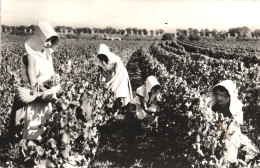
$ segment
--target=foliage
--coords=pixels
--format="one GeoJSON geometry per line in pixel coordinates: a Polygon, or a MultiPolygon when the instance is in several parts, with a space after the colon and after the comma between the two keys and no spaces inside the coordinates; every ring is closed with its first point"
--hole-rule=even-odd
{"type": "Polygon", "coordinates": [[[162,37],[162,40],[174,40],[175,36],[173,33],[164,33],[162,37]]]}
{"type": "Polygon", "coordinates": [[[260,29],[257,29],[252,32],[251,33],[252,37],[260,37],[260,29]]]}
{"type": "MultiPolygon", "coordinates": [[[[165,65],[166,69],[171,75],[164,73],[158,78],[163,77],[164,81],[165,81],[164,75],[166,75],[166,82],[165,86],[164,99],[161,112],[167,113],[164,118],[162,117],[163,122],[169,127],[169,133],[173,131],[175,124],[180,121],[181,128],[189,135],[190,139],[181,139],[182,143],[180,145],[187,155],[189,160],[194,167],[221,167],[230,166],[229,163],[222,162],[223,158],[223,151],[225,148],[221,142],[221,134],[216,135],[220,131],[217,123],[218,117],[208,108],[209,106],[208,92],[211,87],[222,80],[229,79],[235,81],[240,91],[240,97],[243,101],[246,121],[246,125],[245,130],[249,137],[254,139],[255,135],[253,129],[257,129],[257,122],[254,120],[255,116],[259,114],[259,110],[255,111],[260,105],[254,95],[257,90],[256,86],[259,79],[257,75],[258,70],[258,66],[250,67],[253,76],[250,77],[246,75],[249,70],[245,67],[238,73],[237,60],[220,60],[197,54],[187,53],[182,50],[184,55],[176,54],[172,53],[180,50],[169,46],[165,43],[160,43],[161,45],[157,45],[151,46],[150,52],[154,58],[161,62],[165,65]],[[217,74],[214,67],[218,67],[218,72],[217,74]],[[185,118],[186,118],[187,123],[184,124],[185,118]],[[250,97],[255,97],[252,99],[248,98],[250,97]]],[[[247,164],[256,166],[257,164],[256,160],[252,160],[251,163],[240,162],[238,168],[247,164]]],[[[164,128],[164,124],[160,126],[164,128]]]]}
{"type": "Polygon", "coordinates": [[[238,38],[236,39],[238,40],[245,40],[249,38],[250,36],[250,31],[251,31],[248,27],[244,26],[243,27],[231,28],[228,30],[228,33],[230,33],[230,36],[238,38]]]}
{"type": "MultiPolygon", "coordinates": [[[[185,47],[185,50],[189,52],[194,52],[203,54],[213,58],[223,59],[238,60],[242,61],[248,67],[252,65],[250,64],[259,64],[260,58],[260,54],[258,51],[254,50],[248,51],[250,49],[240,48],[239,46],[236,48],[232,48],[228,47],[223,44],[223,48],[221,47],[210,46],[209,42],[208,45],[207,43],[208,47],[205,47],[202,43],[201,47],[199,43],[194,43],[186,41],[185,42],[180,40],[177,42],[185,47]]],[[[226,42],[229,43],[231,42],[226,42]]]]}
{"type": "MultiPolygon", "coordinates": [[[[0,87],[0,118],[1,128],[0,165],[4,167],[12,166],[16,167],[21,166],[27,167],[34,165],[52,167],[66,167],[70,166],[87,167],[200,167],[230,167],[230,164],[222,162],[224,146],[222,139],[222,134],[219,128],[218,115],[209,110],[209,92],[212,86],[225,79],[230,79],[236,82],[239,92],[239,97],[244,105],[245,123],[241,131],[252,139],[256,139],[255,128],[260,129],[256,122],[259,115],[259,75],[258,52],[257,48],[253,49],[251,43],[236,43],[244,46],[227,45],[228,42],[210,41],[183,42],[183,41],[161,42],[153,44],[145,41],[111,41],[97,40],[63,39],[54,55],[55,69],[61,76],[61,83],[63,90],[56,96],[60,99],[55,106],[49,121],[45,126],[47,130],[41,140],[31,141],[22,140],[15,144],[7,143],[7,128],[9,124],[10,114],[14,96],[13,87],[20,82],[20,71],[21,65],[20,58],[25,52],[23,45],[25,38],[17,36],[11,38],[4,38],[2,50],[3,60],[1,64],[0,87]],[[158,121],[151,130],[140,131],[139,123],[134,117],[134,109],[127,107],[114,116],[113,110],[114,95],[104,87],[104,80],[98,71],[96,55],[98,46],[101,42],[107,44],[113,52],[121,57],[128,70],[133,90],[142,85],[147,76],[152,75],[157,77],[162,86],[162,100],[159,104],[158,121]],[[68,61],[72,62],[71,68],[68,61]],[[130,150],[136,148],[136,152],[130,150]]],[[[258,166],[257,158],[245,163],[242,157],[237,167],[258,166]]]]}
{"type": "Polygon", "coordinates": [[[192,34],[189,36],[189,40],[192,41],[196,41],[200,40],[200,36],[197,34],[192,34]]]}
{"type": "MultiPolygon", "coordinates": [[[[60,45],[54,55],[55,70],[61,75],[61,85],[63,89],[57,96],[59,100],[55,105],[49,120],[44,126],[47,130],[42,136],[42,140],[26,141],[17,139],[20,143],[9,143],[7,134],[10,116],[14,95],[13,86],[20,83],[20,73],[21,63],[20,57],[25,52],[23,43],[25,39],[21,37],[17,39],[10,40],[10,38],[3,39],[4,45],[2,52],[3,58],[1,65],[1,115],[0,119],[1,125],[0,133],[1,137],[0,158],[0,165],[5,166],[12,165],[16,166],[18,165],[28,167],[29,165],[53,167],[82,166],[87,166],[93,158],[96,152],[100,135],[98,130],[100,126],[104,125],[109,119],[113,118],[114,109],[112,108],[114,100],[114,96],[104,88],[104,80],[98,71],[96,55],[99,43],[105,43],[110,46],[112,51],[122,57],[125,63],[133,51],[141,46],[133,42],[125,42],[111,43],[103,41],[90,41],[86,44],[84,40],[63,39],[60,45]],[[67,63],[71,60],[71,66],[67,63]]],[[[142,46],[145,47],[145,41],[142,46]]]]}

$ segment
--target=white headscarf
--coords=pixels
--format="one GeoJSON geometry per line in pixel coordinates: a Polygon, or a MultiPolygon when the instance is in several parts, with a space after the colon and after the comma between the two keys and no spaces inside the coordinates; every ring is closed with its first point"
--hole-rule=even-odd
{"type": "Polygon", "coordinates": [[[46,42],[49,38],[54,37],[55,37],[55,39],[52,43],[52,45],[50,49],[47,51],[52,52],[56,49],[56,48],[59,43],[59,37],[58,35],[52,27],[47,21],[42,21],[44,22],[39,22],[36,28],[35,29],[34,33],[25,43],[25,48],[28,54],[34,54],[41,51],[42,50],[44,46],[44,42],[46,42]]]}
{"type": "Polygon", "coordinates": [[[217,103],[216,96],[213,92],[213,89],[217,86],[222,86],[226,88],[230,96],[230,102],[229,111],[231,112],[232,116],[239,124],[243,124],[243,114],[242,109],[243,105],[241,101],[238,99],[238,95],[235,83],[233,81],[229,80],[225,80],[220,83],[214,86],[212,90],[211,89],[210,98],[211,98],[210,101],[211,107],[215,105],[217,103]]]}
{"type": "Polygon", "coordinates": [[[157,78],[153,76],[149,76],[146,80],[145,85],[146,83],[146,93],[148,94],[154,86],[159,85],[160,85],[157,79],[155,79],[157,78]]]}
{"type": "Polygon", "coordinates": [[[108,58],[108,60],[112,60],[113,57],[115,57],[115,54],[111,52],[109,47],[108,46],[104,44],[100,44],[98,54],[96,55],[102,54],[107,56],[108,58]]]}
{"type": "MultiPolygon", "coordinates": [[[[148,94],[154,86],[159,85],[160,85],[156,78],[153,76],[149,76],[146,80],[144,85],[140,86],[142,87],[137,88],[137,94],[143,97],[144,97],[146,103],[147,102],[149,101],[149,94],[148,94]]],[[[139,104],[139,105],[141,104],[140,100],[138,96],[137,96],[133,99],[132,103],[135,104],[139,104]]],[[[154,96],[153,97],[152,95],[151,100],[153,100],[154,96]]]]}
{"type": "MultiPolygon", "coordinates": [[[[149,96],[149,94],[147,93],[151,92],[151,90],[154,86],[159,85],[160,85],[158,81],[155,76],[150,76],[146,79],[145,86],[146,90],[145,88],[145,93],[144,97],[146,102],[148,102],[149,96]]],[[[152,97],[151,99],[153,99],[152,97]]]]}

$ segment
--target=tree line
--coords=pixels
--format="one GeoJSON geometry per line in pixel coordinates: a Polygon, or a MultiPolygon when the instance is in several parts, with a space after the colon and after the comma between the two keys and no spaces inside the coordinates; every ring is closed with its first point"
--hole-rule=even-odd
{"type": "MultiPolygon", "coordinates": [[[[57,26],[53,28],[55,29],[55,31],[59,33],[72,33],[79,34],[83,33],[88,34],[109,34],[128,35],[132,35],[130,34],[139,35],[147,35],[149,34],[153,36],[154,35],[161,35],[164,33],[164,29],[150,30],[149,31],[145,28],[142,29],[138,28],[129,28],[131,27],[124,29],[117,29],[112,27],[100,28],[92,28],[86,27],[74,28],[67,26],[57,26]]],[[[2,32],[8,32],[12,34],[19,35],[33,34],[34,31],[36,27],[35,25],[25,26],[24,25],[20,26],[10,26],[2,25],[1,28],[2,28],[2,32]]]]}
{"type": "Polygon", "coordinates": [[[227,38],[228,37],[234,37],[239,40],[246,40],[252,38],[256,38],[260,37],[260,29],[256,29],[253,31],[251,31],[248,27],[244,26],[243,27],[239,27],[233,28],[228,29],[228,31],[224,30],[220,31],[218,31],[215,29],[211,30],[207,29],[202,29],[200,30],[191,28],[185,29],[178,29],[176,30],[176,34],[180,40],[199,40],[201,36],[212,37],[217,38],[215,39],[223,40],[227,38]]]}
{"type": "MultiPolygon", "coordinates": [[[[144,36],[151,35],[165,35],[163,38],[165,39],[177,37],[181,40],[199,40],[203,36],[213,37],[217,39],[223,40],[230,36],[231,37],[235,37],[239,39],[243,40],[251,38],[256,38],[260,37],[260,29],[256,29],[252,31],[246,26],[228,29],[228,31],[224,30],[218,31],[215,29],[211,30],[207,29],[201,29],[199,30],[195,28],[181,29],[176,29],[175,33],[165,33],[163,29],[151,30],[136,28],[117,29],[109,26],[105,28],[92,28],[86,27],[74,28],[67,26],[57,26],[53,28],[59,33],[64,33],[83,34],[81,33],[88,34],[99,34],[122,35],[146,35],[144,36]]],[[[33,34],[36,27],[35,25],[25,26],[24,25],[20,26],[11,26],[1,25],[2,32],[8,32],[15,35],[22,35],[33,34]]]]}

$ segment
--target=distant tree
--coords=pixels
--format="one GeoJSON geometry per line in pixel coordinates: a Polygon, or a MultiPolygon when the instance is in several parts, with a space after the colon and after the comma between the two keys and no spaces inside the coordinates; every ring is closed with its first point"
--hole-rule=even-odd
{"type": "Polygon", "coordinates": [[[154,30],[150,30],[151,35],[153,36],[154,32],[154,30]]]}
{"type": "Polygon", "coordinates": [[[111,33],[112,34],[116,34],[117,30],[118,29],[112,28],[111,33]]]}
{"type": "Polygon", "coordinates": [[[16,27],[16,29],[20,31],[25,31],[27,27],[23,25],[16,27]]]}
{"type": "Polygon", "coordinates": [[[178,29],[176,30],[177,34],[176,32],[177,36],[187,36],[188,35],[187,30],[183,29],[178,29]]]}
{"type": "Polygon", "coordinates": [[[176,31],[177,37],[178,35],[177,39],[183,41],[188,41],[189,40],[187,36],[188,34],[187,30],[183,29],[177,29],[176,31]]]}
{"type": "Polygon", "coordinates": [[[218,33],[216,29],[213,29],[211,32],[211,33],[214,38],[217,34],[218,33]]]}
{"type": "Polygon", "coordinates": [[[9,32],[15,31],[17,27],[18,26],[10,26],[9,28],[9,32]]]}
{"type": "Polygon", "coordinates": [[[164,33],[161,40],[174,40],[174,36],[175,37],[173,33],[164,33]]]}
{"type": "Polygon", "coordinates": [[[160,29],[158,30],[160,35],[162,35],[164,32],[164,30],[162,29],[160,29]]]}
{"type": "Polygon", "coordinates": [[[105,33],[105,29],[98,29],[98,33],[102,34],[105,33]]]}
{"type": "Polygon", "coordinates": [[[5,32],[9,32],[11,28],[10,26],[6,26],[5,24],[5,32]]]}
{"type": "MultiPolygon", "coordinates": [[[[188,32],[187,35],[188,33],[188,38],[190,41],[199,40],[200,40],[199,32],[198,29],[188,28],[188,32]]],[[[183,31],[182,30],[182,35],[185,36],[185,32],[183,31]]],[[[184,37],[183,37],[184,39],[186,38],[184,37]]]]}
{"type": "Polygon", "coordinates": [[[138,29],[136,28],[134,28],[132,29],[134,34],[136,35],[138,33],[138,29]]]}
{"type": "Polygon", "coordinates": [[[260,29],[257,29],[252,32],[251,33],[252,37],[260,37],[260,29]]]}
{"type": "Polygon", "coordinates": [[[188,33],[189,35],[193,34],[193,28],[188,28],[188,33]]]}
{"type": "Polygon", "coordinates": [[[122,36],[125,32],[125,30],[123,29],[118,29],[116,32],[116,34],[121,34],[122,36]]]}
{"type": "Polygon", "coordinates": [[[231,28],[228,30],[228,34],[229,33],[231,37],[235,37],[236,35],[237,33],[238,35],[238,30],[235,28],[231,28]]]}
{"type": "Polygon", "coordinates": [[[206,28],[205,31],[205,36],[209,36],[211,32],[210,33],[209,29],[206,28]]]}
{"type": "Polygon", "coordinates": [[[142,29],[138,29],[138,34],[141,35],[142,35],[143,31],[142,29]]]}
{"type": "Polygon", "coordinates": [[[11,28],[10,26],[6,26],[6,28],[5,32],[10,32],[11,28]]]}
{"type": "Polygon", "coordinates": [[[202,37],[197,34],[190,34],[188,38],[190,41],[197,41],[201,39],[201,38],[202,37]]]}
{"type": "Polygon", "coordinates": [[[93,32],[96,34],[99,33],[99,29],[97,28],[93,28],[93,32]]]}
{"type": "Polygon", "coordinates": [[[176,29],[176,35],[179,36],[181,32],[181,29],[176,29]]]}
{"type": "Polygon", "coordinates": [[[33,34],[35,30],[36,26],[37,25],[30,25],[27,30],[28,33],[31,33],[33,34]],[[31,31],[32,32],[30,32],[30,31],[31,31]]]}
{"type": "Polygon", "coordinates": [[[2,32],[7,32],[8,30],[6,25],[2,25],[1,24],[2,32]]]}
{"type": "Polygon", "coordinates": [[[69,34],[70,33],[74,33],[75,31],[72,27],[66,26],[66,28],[69,34]]]}
{"type": "Polygon", "coordinates": [[[129,36],[132,32],[132,28],[126,28],[126,31],[129,36]]]}
{"type": "Polygon", "coordinates": [[[201,29],[199,33],[200,33],[200,36],[204,36],[205,34],[205,30],[203,29],[201,29]]]}
{"type": "Polygon", "coordinates": [[[113,28],[108,26],[108,27],[105,28],[105,33],[110,34],[112,34],[113,28]]]}
{"type": "Polygon", "coordinates": [[[125,30],[123,29],[121,29],[120,34],[123,35],[125,34],[125,30]]]}
{"type": "Polygon", "coordinates": [[[242,40],[249,37],[250,35],[251,30],[247,27],[245,26],[241,27],[233,28],[230,28],[228,32],[230,35],[230,36],[235,37],[236,35],[238,40],[242,40]]]}
{"type": "Polygon", "coordinates": [[[249,36],[251,31],[248,27],[244,26],[241,28],[241,33],[243,37],[248,37],[249,36]]]}
{"type": "Polygon", "coordinates": [[[6,32],[10,32],[11,30],[15,28],[15,26],[6,26],[6,32]]]}
{"type": "Polygon", "coordinates": [[[62,30],[61,26],[55,26],[54,29],[56,32],[61,33],[61,28],[62,30]]]}
{"type": "Polygon", "coordinates": [[[80,28],[79,31],[80,31],[87,34],[91,34],[92,33],[92,29],[88,27],[82,27],[84,28],[80,28]]]}
{"type": "Polygon", "coordinates": [[[144,35],[147,35],[148,33],[149,32],[145,29],[142,29],[144,35]]]}
{"type": "Polygon", "coordinates": [[[121,34],[121,29],[118,29],[115,34],[121,34]]]}
{"type": "Polygon", "coordinates": [[[20,25],[22,26],[13,27],[11,32],[10,33],[14,35],[23,35],[21,36],[27,35],[27,31],[26,33],[27,27],[23,25],[20,25]]]}
{"type": "Polygon", "coordinates": [[[83,32],[82,28],[75,28],[75,33],[78,34],[83,33],[83,32]]]}
{"type": "Polygon", "coordinates": [[[215,34],[215,39],[220,40],[225,40],[227,36],[227,32],[225,31],[219,31],[221,32],[217,32],[216,36],[215,34]]]}
{"type": "Polygon", "coordinates": [[[92,34],[92,30],[93,29],[89,28],[88,29],[89,34],[92,34]]]}
{"type": "Polygon", "coordinates": [[[157,35],[161,34],[160,33],[159,30],[156,30],[155,33],[157,35]]]}
{"type": "Polygon", "coordinates": [[[199,33],[198,29],[193,29],[192,33],[196,35],[200,34],[199,33]]]}

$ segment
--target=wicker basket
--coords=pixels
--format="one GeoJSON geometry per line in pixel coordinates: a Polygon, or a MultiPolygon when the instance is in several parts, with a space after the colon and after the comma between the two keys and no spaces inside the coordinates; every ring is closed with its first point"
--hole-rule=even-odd
{"type": "Polygon", "coordinates": [[[51,88],[43,92],[39,92],[32,90],[31,90],[28,88],[19,86],[15,86],[15,93],[19,101],[21,101],[25,103],[29,103],[33,101],[38,97],[40,97],[44,100],[48,95],[52,95],[56,93],[60,90],[61,87],[59,83],[58,85],[54,86],[51,88]]]}
{"type": "Polygon", "coordinates": [[[19,100],[25,103],[29,103],[35,100],[39,95],[40,94],[36,91],[34,91],[24,87],[16,86],[15,89],[15,93],[18,99],[19,100]]]}

